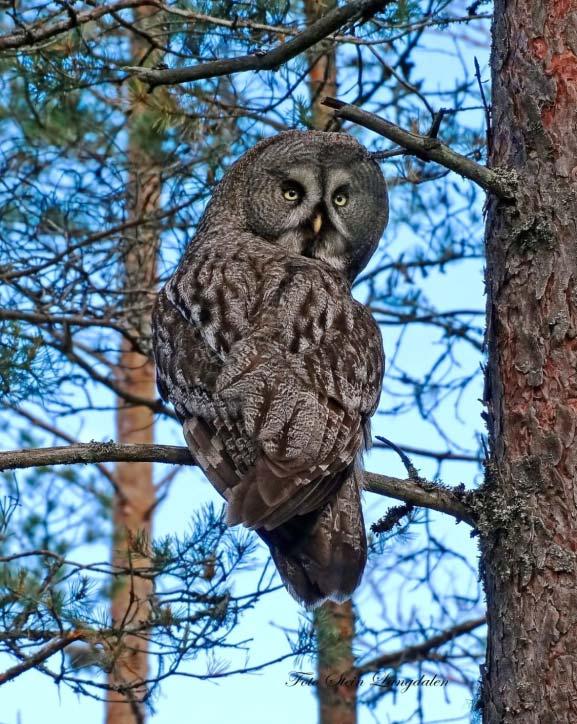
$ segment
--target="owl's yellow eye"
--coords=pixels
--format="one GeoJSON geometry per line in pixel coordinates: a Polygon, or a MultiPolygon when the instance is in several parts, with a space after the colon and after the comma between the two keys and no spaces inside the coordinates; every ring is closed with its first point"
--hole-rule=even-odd
{"type": "Polygon", "coordinates": [[[336,206],[340,207],[344,207],[348,202],[348,198],[346,194],[342,192],[339,192],[335,194],[333,198],[333,202],[336,206]]]}
{"type": "Polygon", "coordinates": [[[283,197],[288,201],[296,201],[300,198],[300,194],[298,190],[293,187],[288,187],[283,192],[283,197]]]}

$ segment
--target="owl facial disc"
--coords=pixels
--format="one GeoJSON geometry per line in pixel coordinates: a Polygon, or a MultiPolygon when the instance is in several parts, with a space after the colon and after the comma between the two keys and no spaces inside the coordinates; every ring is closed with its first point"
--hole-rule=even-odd
{"type": "Polygon", "coordinates": [[[248,230],[291,253],[319,260],[331,266],[352,281],[367,263],[376,248],[388,219],[388,202],[385,180],[377,163],[357,140],[344,133],[290,131],[261,142],[244,157],[242,178],[235,179],[235,168],[229,172],[232,184],[238,183],[242,198],[241,213],[245,215],[248,230]]]}

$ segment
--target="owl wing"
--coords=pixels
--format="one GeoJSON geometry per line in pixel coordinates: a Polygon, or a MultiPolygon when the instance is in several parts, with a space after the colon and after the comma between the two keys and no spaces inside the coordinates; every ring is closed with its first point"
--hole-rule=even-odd
{"type": "Polygon", "coordinates": [[[216,382],[223,367],[223,359],[204,338],[202,327],[192,323],[184,317],[168,296],[165,288],[158,294],[152,317],[154,353],[156,364],[157,385],[162,398],[171,402],[182,425],[185,440],[196,461],[212,484],[223,497],[228,498],[229,492],[243,477],[254,462],[256,455],[254,445],[246,438],[239,415],[230,410],[220,401],[216,392],[216,382]]]}
{"type": "Polygon", "coordinates": [[[228,522],[232,525],[241,522],[252,528],[275,529],[296,515],[304,515],[321,507],[342,483],[340,472],[351,466],[365,442],[369,418],[378,403],[383,369],[382,344],[378,327],[366,309],[353,300],[339,277],[316,266],[295,262],[286,271],[287,284],[280,284],[276,295],[253,322],[252,333],[232,347],[217,383],[217,396],[230,409],[242,409],[244,433],[256,443],[257,455],[253,465],[229,493],[228,522]]]}
{"type": "MultiPolygon", "coordinates": [[[[160,292],[153,316],[155,352],[159,391],[172,402],[183,425],[185,438],[195,458],[213,485],[228,501],[228,524],[244,523],[247,527],[273,530],[295,516],[318,510],[343,483],[340,473],[351,466],[365,442],[369,418],[378,403],[383,367],[382,346],[379,329],[366,309],[351,298],[348,288],[333,272],[325,272],[305,260],[280,269],[270,268],[253,317],[240,324],[223,351],[224,331],[199,323],[198,298],[191,301],[184,292],[193,285],[180,283],[181,294],[160,292]]],[[[242,287],[239,278],[235,279],[236,288],[242,287]]]]}

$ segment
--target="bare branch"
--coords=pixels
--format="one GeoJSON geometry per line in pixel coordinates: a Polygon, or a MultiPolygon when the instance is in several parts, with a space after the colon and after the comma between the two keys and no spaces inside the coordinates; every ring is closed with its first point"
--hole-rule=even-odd
{"type": "Polygon", "coordinates": [[[325,15],[291,40],[280,44],[270,51],[204,63],[191,67],[157,70],[140,67],[128,66],[124,69],[130,72],[130,76],[136,76],[153,88],[159,86],[189,82],[248,71],[274,70],[330,35],[350,21],[361,18],[366,19],[376,12],[381,10],[392,0],[353,0],[325,15]]]}
{"type": "Polygon", "coordinates": [[[63,649],[74,641],[85,638],[85,632],[79,631],[64,633],[61,637],[47,644],[30,657],[24,657],[20,663],[8,669],[0,674],[0,685],[4,684],[14,679],[24,672],[41,664],[54,654],[63,649]]]}
{"type": "MultiPolygon", "coordinates": [[[[76,439],[67,433],[44,420],[34,415],[27,410],[17,405],[7,404],[5,409],[10,409],[18,415],[24,418],[34,425],[67,442],[73,445],[77,443],[76,439]]],[[[104,464],[96,463],[96,465],[101,474],[109,481],[116,491],[117,485],[112,473],[108,470],[104,464]]],[[[91,490],[91,486],[87,489],[91,490]]]]}
{"type": "MultiPolygon", "coordinates": [[[[117,462],[152,462],[192,466],[196,464],[187,448],[178,446],[138,444],[119,444],[112,442],[94,442],[64,446],[0,452],[0,471],[6,470],[66,464],[117,462]]],[[[394,498],[421,507],[425,507],[445,513],[474,526],[474,518],[472,507],[463,500],[464,496],[460,491],[427,481],[422,483],[369,472],[365,472],[365,489],[370,492],[394,498]]]]}
{"type": "Polygon", "coordinates": [[[19,469],[32,467],[82,463],[128,462],[153,462],[184,465],[192,465],[196,464],[187,448],[176,446],[140,444],[119,444],[112,442],[99,442],[93,441],[89,443],[78,443],[73,445],[0,452],[0,470],[19,469]]]}
{"type": "Polygon", "coordinates": [[[50,24],[41,19],[37,24],[26,27],[22,30],[9,34],[0,37],[0,51],[32,46],[50,39],[79,26],[99,19],[106,15],[122,10],[142,6],[156,6],[157,2],[153,0],[122,0],[114,4],[97,7],[86,12],[70,15],[64,20],[50,24]]]}
{"type": "MultiPolygon", "coordinates": [[[[418,507],[424,507],[451,515],[459,521],[463,521],[474,526],[475,522],[472,508],[464,499],[466,495],[471,496],[475,494],[461,492],[460,488],[452,488],[428,481],[420,483],[407,479],[402,479],[370,472],[365,472],[364,477],[366,490],[370,492],[393,498],[418,507]]],[[[3,453],[0,453],[0,468],[2,459],[3,453]]]]}
{"type": "Polygon", "coordinates": [[[27,322],[40,325],[45,324],[51,325],[56,324],[63,324],[82,327],[99,327],[112,329],[118,332],[127,338],[129,342],[133,343],[134,339],[122,325],[104,318],[90,318],[85,316],[69,314],[65,315],[51,314],[43,312],[42,313],[25,310],[0,309],[0,320],[17,321],[27,322]]]}
{"type": "MultiPolygon", "coordinates": [[[[432,450],[403,444],[399,446],[406,453],[423,457],[435,459],[439,462],[449,461],[470,462],[481,464],[483,460],[480,456],[467,453],[461,453],[448,450],[432,450]]],[[[380,449],[388,449],[386,445],[378,442],[374,442],[372,447],[380,449]]]]}
{"type": "Polygon", "coordinates": [[[442,645],[466,633],[470,632],[486,623],[486,617],[482,616],[461,623],[416,645],[410,646],[395,652],[384,654],[354,669],[355,676],[378,671],[384,668],[397,668],[403,664],[416,662],[424,659],[432,651],[442,645]]]}
{"type": "Polygon", "coordinates": [[[477,163],[471,159],[454,151],[441,141],[429,135],[421,135],[407,131],[394,124],[351,104],[347,104],[332,97],[327,97],[322,100],[323,104],[335,110],[336,116],[358,124],[398,144],[412,154],[426,161],[433,161],[473,181],[486,190],[505,200],[509,201],[515,198],[516,178],[514,171],[494,170],[477,163]]]}

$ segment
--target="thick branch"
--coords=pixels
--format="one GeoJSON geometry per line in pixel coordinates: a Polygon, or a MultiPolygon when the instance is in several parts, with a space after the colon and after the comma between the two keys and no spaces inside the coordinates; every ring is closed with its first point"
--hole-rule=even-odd
{"type": "Polygon", "coordinates": [[[249,71],[274,70],[330,35],[350,21],[363,17],[368,17],[389,4],[390,0],[354,0],[328,13],[291,40],[280,44],[268,52],[263,52],[227,59],[213,61],[190,67],[161,70],[130,66],[125,69],[145,82],[152,88],[157,86],[182,83],[249,71]]]}
{"type": "MultiPolygon", "coordinates": [[[[463,485],[453,489],[440,483],[433,483],[421,477],[404,450],[400,448],[393,442],[384,437],[376,435],[376,439],[398,454],[409,476],[407,480],[389,479],[392,485],[387,485],[382,493],[402,500],[411,508],[415,506],[427,507],[447,513],[457,518],[457,522],[465,520],[474,526],[474,494],[466,493],[463,485]]],[[[370,484],[370,473],[365,473],[365,487],[370,484]]],[[[383,476],[378,477],[379,489],[383,482],[383,476]]]]}
{"type": "Polygon", "coordinates": [[[184,465],[196,465],[195,461],[185,447],[149,444],[119,444],[112,442],[98,442],[94,441],[89,443],[78,443],[73,445],[0,452],[0,470],[19,469],[32,467],[82,463],[126,462],[153,462],[184,465]]]}
{"type": "Polygon", "coordinates": [[[8,669],[0,674],[0,686],[14,679],[24,672],[41,664],[53,655],[67,646],[72,642],[84,638],[85,634],[79,630],[62,634],[58,639],[49,643],[40,649],[32,656],[23,658],[22,662],[8,669]]]}
{"type": "Polygon", "coordinates": [[[471,507],[463,500],[464,495],[451,488],[430,482],[420,483],[407,479],[401,479],[369,472],[364,474],[365,490],[378,494],[393,498],[410,504],[414,506],[427,508],[448,514],[460,521],[475,525],[474,517],[471,507]]]}
{"type": "MultiPolygon", "coordinates": [[[[6,470],[66,464],[117,462],[152,462],[194,466],[195,462],[186,447],[162,445],[120,444],[112,442],[91,442],[64,446],[0,452],[0,471],[6,470]]],[[[474,516],[471,508],[463,499],[463,495],[449,488],[432,483],[423,483],[367,472],[365,476],[365,488],[370,492],[398,499],[419,507],[425,507],[445,513],[474,526],[474,516]]]]}
{"type": "Polygon", "coordinates": [[[512,200],[515,195],[516,180],[514,173],[490,169],[454,151],[437,138],[416,134],[405,130],[394,124],[351,104],[347,104],[332,97],[327,97],[322,100],[323,104],[335,110],[335,115],[360,125],[396,143],[414,155],[424,160],[433,161],[473,181],[486,190],[505,200],[512,200]]]}

